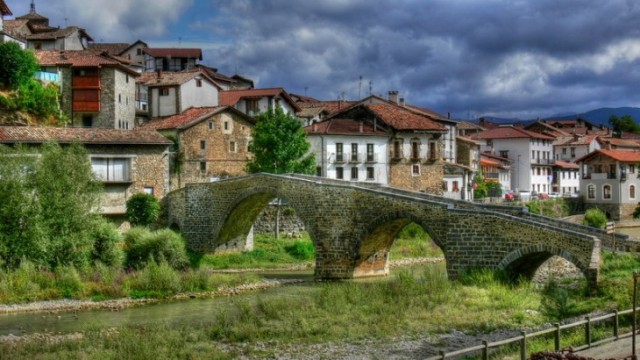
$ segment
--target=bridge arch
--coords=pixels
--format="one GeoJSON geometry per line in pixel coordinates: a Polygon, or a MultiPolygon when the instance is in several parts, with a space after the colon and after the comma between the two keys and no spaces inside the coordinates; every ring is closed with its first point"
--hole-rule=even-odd
{"type": "Polygon", "coordinates": [[[565,250],[541,244],[538,245],[525,247],[513,251],[503,258],[496,267],[499,269],[505,270],[515,276],[522,275],[529,279],[533,278],[536,272],[540,267],[543,264],[553,256],[558,256],[563,258],[577,267],[583,274],[589,280],[589,269],[571,253],[565,250]]]}
{"type": "Polygon", "coordinates": [[[356,254],[354,266],[354,277],[361,277],[387,275],[389,271],[389,252],[397,236],[403,228],[411,223],[416,223],[425,230],[440,249],[446,254],[442,241],[422,218],[410,212],[390,212],[376,218],[370,222],[363,232],[358,241],[355,242],[354,254],[356,254]]]}

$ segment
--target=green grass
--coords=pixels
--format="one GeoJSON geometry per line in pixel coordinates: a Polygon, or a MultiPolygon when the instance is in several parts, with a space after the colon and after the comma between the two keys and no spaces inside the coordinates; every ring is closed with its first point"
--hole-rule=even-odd
{"type": "Polygon", "coordinates": [[[443,257],[444,255],[442,251],[433,241],[427,232],[420,226],[415,223],[410,223],[398,234],[390,250],[390,259],[394,260],[399,259],[421,257],[443,257]]]}
{"type": "MultiPolygon", "coordinates": [[[[365,340],[388,341],[398,338],[422,339],[432,334],[447,333],[453,328],[466,333],[484,333],[502,329],[534,329],[543,324],[558,321],[558,313],[545,308],[544,302],[554,285],[541,290],[528,281],[508,282],[504,274],[483,270],[472,271],[462,274],[459,282],[447,279],[445,263],[416,269],[395,271],[393,276],[373,282],[325,282],[305,287],[295,296],[264,296],[240,297],[233,303],[232,308],[218,311],[212,321],[175,327],[149,326],[125,327],[106,337],[89,333],[86,339],[55,344],[42,342],[12,345],[0,344],[0,352],[14,358],[28,358],[41,354],[54,357],[89,358],[116,357],[131,351],[125,358],[147,358],[147,350],[158,348],[159,357],[201,358],[198,352],[201,348],[213,358],[237,357],[243,354],[255,358],[272,357],[280,351],[292,348],[305,348],[308,344],[357,342],[365,340]],[[181,342],[182,346],[174,348],[172,344],[181,342]],[[222,350],[221,344],[229,345],[222,350]],[[137,343],[139,348],[131,349],[137,343]]],[[[631,273],[640,263],[640,254],[605,254],[600,292],[590,298],[583,289],[568,290],[568,302],[560,302],[569,310],[560,313],[562,317],[583,315],[597,309],[606,311],[626,308],[629,300],[615,294],[626,291],[631,280],[631,273]]],[[[584,328],[562,334],[562,346],[582,344],[584,328]]],[[[552,338],[529,341],[530,352],[552,348],[552,338]]],[[[610,325],[596,325],[593,330],[593,341],[611,334],[610,325]]],[[[627,318],[620,325],[629,325],[627,318]]],[[[506,355],[514,350],[504,349],[506,355]]]]}

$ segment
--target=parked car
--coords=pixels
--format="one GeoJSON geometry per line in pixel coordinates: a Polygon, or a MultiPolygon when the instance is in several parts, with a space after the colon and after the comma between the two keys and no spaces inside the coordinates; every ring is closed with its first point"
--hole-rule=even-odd
{"type": "Polygon", "coordinates": [[[557,192],[551,192],[548,194],[550,198],[557,198],[561,196],[561,194],[557,192]]]}
{"type": "Polygon", "coordinates": [[[517,196],[512,192],[508,192],[504,194],[504,200],[507,201],[512,201],[516,200],[517,196]]]}
{"type": "Polygon", "coordinates": [[[525,202],[528,201],[530,201],[532,196],[531,192],[527,191],[519,191],[518,195],[518,199],[525,202]]]}
{"type": "Polygon", "coordinates": [[[550,198],[550,195],[546,193],[539,193],[537,196],[538,199],[541,200],[545,200],[550,198]]]}

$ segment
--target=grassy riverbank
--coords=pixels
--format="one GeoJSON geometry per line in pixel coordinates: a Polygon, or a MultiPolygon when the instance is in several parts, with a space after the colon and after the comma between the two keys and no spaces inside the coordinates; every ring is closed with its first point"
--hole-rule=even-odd
{"type": "MultiPolygon", "coordinates": [[[[446,333],[453,329],[467,333],[486,333],[501,329],[533,329],[541,325],[599,310],[623,309],[630,306],[631,276],[633,269],[640,268],[640,256],[628,254],[605,254],[600,291],[594,296],[588,297],[583,289],[566,290],[552,285],[542,289],[525,280],[515,284],[502,281],[500,274],[482,271],[466,274],[457,282],[448,281],[443,263],[412,272],[400,270],[390,279],[372,282],[355,282],[319,283],[298,296],[268,298],[256,297],[252,300],[238,299],[232,311],[221,311],[203,319],[203,323],[183,325],[158,324],[88,332],[79,339],[53,341],[46,339],[0,344],[0,353],[12,358],[112,358],[234,358],[244,355],[255,359],[296,352],[295,358],[305,358],[304,349],[335,344],[371,342],[394,343],[399,339],[425,339],[431,335],[446,333]]],[[[540,342],[529,345],[531,350],[548,347],[540,342]]]]}

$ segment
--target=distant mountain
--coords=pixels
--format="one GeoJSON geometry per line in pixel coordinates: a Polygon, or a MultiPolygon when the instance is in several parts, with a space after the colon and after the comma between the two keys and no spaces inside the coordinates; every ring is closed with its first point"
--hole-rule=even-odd
{"type": "Polygon", "coordinates": [[[602,108],[596,109],[580,114],[564,114],[560,116],[556,116],[550,117],[555,119],[564,118],[570,118],[581,117],[586,119],[597,125],[609,125],[609,119],[611,115],[622,116],[626,115],[630,115],[636,122],[640,124],[640,108],[630,107],[622,107],[618,108],[602,108]]]}

